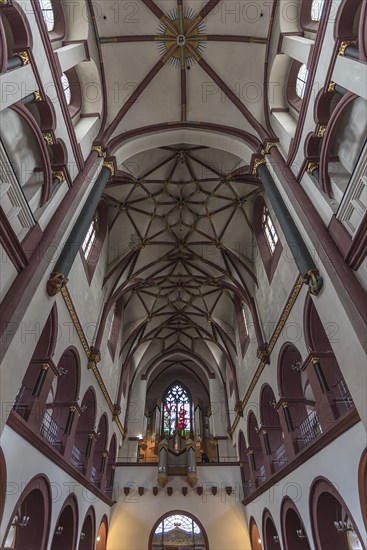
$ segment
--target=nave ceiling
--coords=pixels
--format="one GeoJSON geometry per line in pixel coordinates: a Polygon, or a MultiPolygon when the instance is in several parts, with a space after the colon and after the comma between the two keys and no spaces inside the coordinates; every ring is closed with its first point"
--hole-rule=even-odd
{"type": "Polygon", "coordinates": [[[116,157],[118,171],[106,189],[104,196],[109,208],[109,248],[108,273],[105,280],[111,301],[123,295],[124,309],[124,330],[121,356],[123,367],[131,370],[140,368],[159,354],[182,352],[195,357],[212,370],[234,368],[237,350],[233,327],[235,316],[234,299],[249,301],[256,283],[253,262],[253,240],[252,213],[253,201],[261,189],[260,182],[249,173],[250,158],[272,134],[267,128],[263,95],[273,2],[240,0],[235,2],[174,0],[141,0],[133,2],[102,0],[93,3],[96,33],[99,44],[106,94],[102,129],[98,140],[116,157]],[[151,140],[142,147],[133,143],[145,135],[151,140]],[[179,139],[190,128],[191,139],[179,139]],[[177,140],[160,139],[171,132],[177,140]],[[226,136],[227,144],[221,148],[221,134],[226,136]]]}

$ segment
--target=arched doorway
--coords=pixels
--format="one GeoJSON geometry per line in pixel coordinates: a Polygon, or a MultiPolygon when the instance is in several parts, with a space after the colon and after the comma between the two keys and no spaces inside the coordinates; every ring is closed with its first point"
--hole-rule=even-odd
{"type": "Polygon", "coordinates": [[[259,434],[259,430],[256,418],[253,412],[250,412],[248,419],[248,438],[250,450],[251,464],[255,477],[255,482],[256,486],[259,486],[266,481],[266,473],[264,461],[264,457],[260,439],[259,434]]]}
{"type": "Polygon", "coordinates": [[[251,549],[254,550],[263,550],[263,546],[261,536],[256,523],[254,519],[251,516],[250,523],[250,533],[251,549]]]}
{"type": "Polygon", "coordinates": [[[248,459],[247,448],[245,439],[244,435],[242,431],[240,431],[239,436],[239,455],[241,467],[241,472],[243,488],[244,497],[246,498],[252,491],[254,489],[254,485],[251,478],[251,474],[250,467],[248,459]]]}
{"type": "Polygon", "coordinates": [[[300,515],[293,501],[287,498],[283,502],[281,509],[281,522],[283,539],[285,550],[311,550],[308,540],[305,528],[300,515]]]}
{"type": "Polygon", "coordinates": [[[90,479],[92,483],[103,490],[105,489],[101,485],[103,478],[104,471],[107,454],[108,426],[107,418],[105,414],[101,416],[97,430],[97,434],[98,438],[95,447],[93,456],[93,460],[90,479]]]}
{"type": "Polygon", "coordinates": [[[78,512],[77,503],[75,498],[72,494],[66,500],[56,523],[51,546],[51,550],[61,550],[76,548],[76,538],[78,523],[78,512]]]}
{"type": "Polygon", "coordinates": [[[359,492],[362,514],[364,521],[367,530],[367,448],[362,455],[359,466],[358,474],[359,488],[359,492]]]}
{"type": "Polygon", "coordinates": [[[44,476],[32,479],[23,492],[14,509],[6,531],[2,546],[8,548],[13,548],[21,550],[37,550],[47,547],[49,529],[49,525],[51,514],[51,495],[48,481],[44,476]]]}
{"type": "Polygon", "coordinates": [[[264,385],[261,391],[260,404],[260,415],[263,428],[266,428],[268,441],[268,454],[270,454],[272,463],[275,471],[287,463],[287,457],[285,449],[283,434],[278,413],[275,408],[276,402],[275,396],[273,391],[269,385],[264,385]]]}
{"type": "Polygon", "coordinates": [[[280,538],[277,531],[272,517],[269,510],[265,509],[263,516],[263,523],[264,545],[267,550],[280,550],[281,548],[280,538]]]}
{"type": "Polygon", "coordinates": [[[72,465],[84,473],[85,473],[86,464],[92,447],[93,429],[95,425],[96,407],[96,397],[93,389],[89,387],[84,396],[81,405],[81,409],[82,413],[79,418],[77,423],[70,461],[72,465]]]}
{"type": "Polygon", "coordinates": [[[155,524],[150,535],[149,546],[149,550],[161,550],[167,547],[174,549],[183,547],[187,550],[209,550],[208,540],[204,529],[199,520],[186,511],[173,511],[162,516],[155,524]]]}
{"type": "Polygon", "coordinates": [[[79,378],[79,359],[78,352],[73,348],[69,348],[63,352],[58,365],[59,376],[54,378],[49,393],[47,397],[40,430],[41,436],[50,444],[60,451],[64,451],[64,435],[69,415],[70,406],[75,402],[78,396],[79,378]]]}
{"type": "Polygon", "coordinates": [[[106,516],[104,516],[100,524],[98,532],[96,539],[96,550],[106,550],[107,541],[108,525],[106,516]]]}
{"type": "Polygon", "coordinates": [[[84,520],[81,530],[79,541],[79,545],[78,550],[93,550],[95,542],[95,512],[92,506],[88,511],[84,520]]]}
{"type": "Polygon", "coordinates": [[[333,484],[324,478],[319,478],[312,484],[310,495],[310,510],[312,522],[313,533],[316,546],[326,550],[364,550],[365,548],[355,522],[347,506],[333,484]]]}
{"type": "Polygon", "coordinates": [[[7,478],[6,467],[6,463],[4,455],[2,450],[0,447],[0,524],[2,520],[5,503],[6,489],[7,478]]]}

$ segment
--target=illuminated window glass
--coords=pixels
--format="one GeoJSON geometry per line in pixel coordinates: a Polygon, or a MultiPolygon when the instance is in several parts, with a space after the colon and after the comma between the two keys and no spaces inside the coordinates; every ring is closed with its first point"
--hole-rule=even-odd
{"type": "Polygon", "coordinates": [[[61,77],[61,81],[67,105],[70,105],[71,99],[71,93],[70,84],[68,79],[66,75],[63,73],[61,77]]]}
{"type": "Polygon", "coordinates": [[[311,8],[311,20],[316,22],[320,21],[324,5],[324,0],[313,0],[311,8]]]}
{"type": "Polygon", "coordinates": [[[243,304],[242,309],[243,321],[246,335],[248,335],[248,325],[246,315],[245,308],[243,304]]]}
{"type": "Polygon", "coordinates": [[[55,22],[54,12],[53,9],[51,0],[39,0],[40,7],[44,21],[46,25],[47,31],[49,32],[54,30],[55,22]]]}
{"type": "Polygon", "coordinates": [[[188,550],[205,550],[206,548],[204,536],[201,530],[194,520],[189,517],[182,515],[171,515],[162,521],[155,530],[152,541],[152,548],[155,550],[163,550],[177,548],[184,548],[188,550]]]}
{"type": "Polygon", "coordinates": [[[266,240],[266,241],[271,252],[273,254],[277,244],[279,240],[279,238],[269,213],[268,208],[264,206],[262,214],[262,226],[266,240]]]}
{"type": "Polygon", "coordinates": [[[308,70],[305,64],[303,64],[300,68],[300,69],[297,76],[296,85],[296,92],[297,96],[301,99],[303,99],[305,93],[306,85],[308,77],[308,70]]]}
{"type": "Polygon", "coordinates": [[[98,221],[97,216],[94,216],[94,217],[90,225],[82,245],[82,246],[83,253],[85,258],[87,261],[90,255],[97,236],[98,221]]]}
{"type": "Polygon", "coordinates": [[[191,428],[191,401],[187,391],[178,383],[174,383],[167,392],[163,401],[164,410],[163,421],[163,428],[164,432],[170,435],[176,430],[177,430],[183,435],[187,434],[191,428]]]}
{"type": "Polygon", "coordinates": [[[108,339],[109,341],[112,340],[114,329],[116,314],[116,309],[117,305],[115,305],[115,306],[109,330],[108,339]]]}

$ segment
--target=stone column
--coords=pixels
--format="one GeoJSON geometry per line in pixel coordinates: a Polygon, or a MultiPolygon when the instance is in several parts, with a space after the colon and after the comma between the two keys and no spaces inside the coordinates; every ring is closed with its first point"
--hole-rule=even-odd
{"type": "Polygon", "coordinates": [[[110,177],[115,172],[113,161],[109,160],[104,162],[102,169],[96,180],[92,189],[87,199],[57,261],[53,271],[47,284],[47,291],[50,296],[56,295],[67,282],[67,277],[69,273],[91,223],[105,187],[110,177]]]}
{"type": "Polygon", "coordinates": [[[253,172],[258,174],[268,198],[271,204],[283,232],[288,245],[294,257],[298,270],[304,278],[305,283],[308,285],[310,293],[317,296],[323,284],[323,280],[320,275],[313,259],[284,201],[267,167],[265,157],[255,160],[253,172]]]}

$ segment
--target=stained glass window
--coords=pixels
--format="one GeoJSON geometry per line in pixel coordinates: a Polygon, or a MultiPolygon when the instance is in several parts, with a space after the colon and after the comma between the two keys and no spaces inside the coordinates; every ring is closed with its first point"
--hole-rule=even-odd
{"type": "Polygon", "coordinates": [[[278,243],[279,239],[278,235],[276,231],[268,210],[267,206],[264,206],[262,214],[262,225],[266,241],[271,252],[273,254],[277,243],[278,243]]]}
{"type": "Polygon", "coordinates": [[[163,402],[164,409],[163,422],[163,431],[169,435],[173,434],[175,430],[179,431],[181,435],[187,434],[191,428],[191,400],[187,391],[180,383],[176,382],[170,388],[165,395],[163,402]]]}
{"type": "Polygon", "coordinates": [[[324,0],[313,0],[311,8],[311,20],[316,22],[320,21],[324,5],[324,0]]]}
{"type": "Polygon", "coordinates": [[[54,12],[53,9],[51,0],[39,0],[40,7],[44,21],[46,25],[47,31],[50,32],[54,30],[55,22],[54,12]]]}
{"type": "Polygon", "coordinates": [[[193,519],[184,515],[179,515],[175,514],[167,517],[158,525],[153,536],[152,547],[155,550],[166,550],[174,548],[185,548],[185,550],[205,550],[206,548],[204,536],[200,528],[193,519]]]}
{"type": "Polygon", "coordinates": [[[297,76],[296,85],[296,92],[297,96],[301,99],[303,99],[305,93],[306,85],[308,78],[308,70],[305,64],[303,64],[300,68],[297,76]]]}
{"type": "Polygon", "coordinates": [[[82,245],[83,254],[85,259],[88,260],[92,250],[94,242],[95,242],[97,234],[98,220],[97,215],[95,215],[91,223],[82,245]]]}

